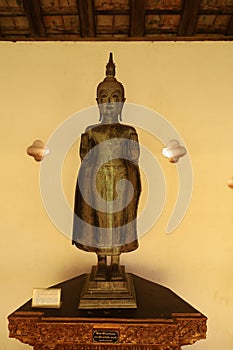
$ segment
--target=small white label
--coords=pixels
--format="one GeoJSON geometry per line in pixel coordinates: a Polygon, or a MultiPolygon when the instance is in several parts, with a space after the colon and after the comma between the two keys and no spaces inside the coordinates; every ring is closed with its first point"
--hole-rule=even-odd
{"type": "Polygon", "coordinates": [[[34,288],[36,289],[33,289],[32,303],[32,307],[45,308],[60,308],[61,304],[61,290],[60,288],[40,289],[34,288]]]}

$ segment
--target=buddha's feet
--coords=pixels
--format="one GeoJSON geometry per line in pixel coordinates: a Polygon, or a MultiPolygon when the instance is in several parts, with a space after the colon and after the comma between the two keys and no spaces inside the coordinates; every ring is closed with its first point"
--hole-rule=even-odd
{"type": "Polygon", "coordinates": [[[113,280],[122,280],[124,279],[124,275],[123,277],[122,272],[119,264],[112,264],[110,270],[110,279],[113,280]]]}
{"type": "Polygon", "coordinates": [[[96,267],[94,278],[95,280],[104,281],[102,280],[107,280],[107,265],[104,263],[98,263],[96,267]]]}

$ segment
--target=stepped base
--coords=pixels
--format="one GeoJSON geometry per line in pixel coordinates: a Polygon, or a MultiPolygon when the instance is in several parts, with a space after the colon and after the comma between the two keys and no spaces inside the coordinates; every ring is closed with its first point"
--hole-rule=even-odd
{"type": "Polygon", "coordinates": [[[81,309],[98,309],[121,308],[137,308],[136,298],[135,291],[133,283],[132,276],[126,273],[125,272],[124,266],[121,266],[121,270],[123,278],[120,280],[113,280],[99,281],[94,278],[95,274],[96,266],[93,266],[90,274],[86,278],[81,294],[80,301],[78,308],[81,309]]]}

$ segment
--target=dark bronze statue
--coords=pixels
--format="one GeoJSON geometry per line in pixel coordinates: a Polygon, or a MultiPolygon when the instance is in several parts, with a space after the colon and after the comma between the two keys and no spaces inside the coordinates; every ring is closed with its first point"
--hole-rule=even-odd
{"type": "Polygon", "coordinates": [[[95,272],[95,280],[122,280],[122,273],[119,263],[121,253],[130,252],[138,248],[136,222],[138,203],[141,190],[141,184],[138,164],[139,150],[138,137],[135,129],[131,126],[120,123],[122,110],[125,101],[123,85],[115,79],[115,65],[110,54],[109,62],[106,66],[106,78],[97,86],[97,100],[100,116],[100,121],[97,125],[88,126],[81,137],[80,156],[82,161],[77,182],[75,197],[73,236],[73,244],[85,251],[97,253],[98,263],[95,272]],[[107,266],[107,256],[111,256],[111,265],[107,266]]]}

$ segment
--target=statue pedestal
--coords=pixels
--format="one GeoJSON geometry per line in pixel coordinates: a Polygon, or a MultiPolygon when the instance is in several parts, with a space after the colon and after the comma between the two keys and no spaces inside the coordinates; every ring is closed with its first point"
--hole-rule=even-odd
{"type": "Polygon", "coordinates": [[[90,275],[87,275],[81,294],[79,306],[79,309],[103,309],[110,308],[137,308],[135,292],[132,277],[130,274],[126,274],[125,271],[124,266],[121,266],[122,280],[113,280],[101,281],[95,280],[95,274],[96,266],[93,266],[90,275]]]}
{"type": "Polygon", "coordinates": [[[34,350],[129,350],[180,350],[182,345],[189,345],[206,337],[206,317],[169,289],[141,278],[135,275],[130,274],[135,287],[137,302],[137,309],[122,309],[124,308],[82,310],[78,309],[80,297],[87,275],[82,275],[52,287],[62,288],[62,305],[60,309],[52,309],[32,308],[30,300],[9,316],[9,325],[10,337],[15,338],[26,344],[33,346],[34,350]]]}

